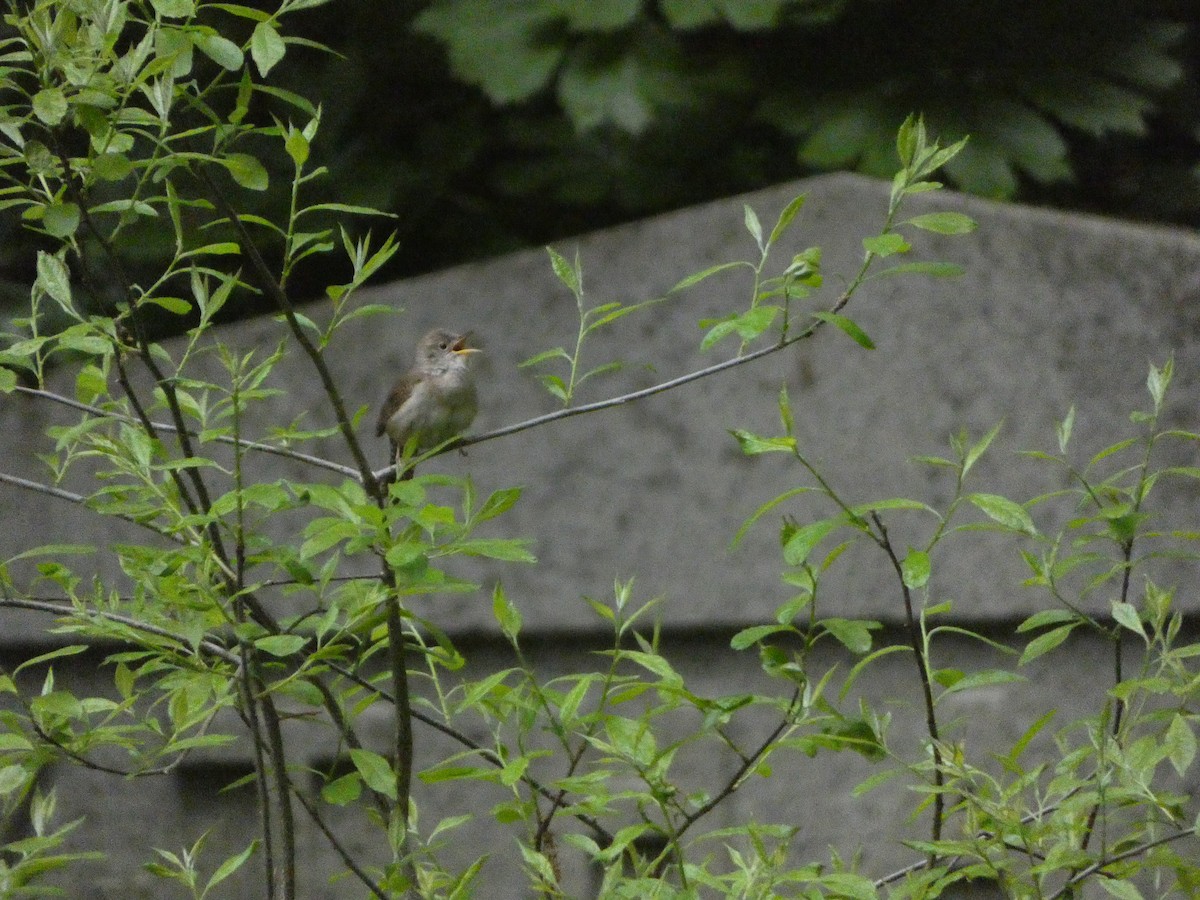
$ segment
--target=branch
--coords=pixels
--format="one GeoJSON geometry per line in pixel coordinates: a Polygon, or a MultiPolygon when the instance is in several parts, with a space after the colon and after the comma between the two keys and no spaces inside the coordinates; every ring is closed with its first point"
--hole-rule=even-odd
{"type": "Polygon", "coordinates": [[[381,497],[383,493],[358,440],[346,411],[344,402],[330,371],[321,353],[308,337],[298,319],[292,302],[265,262],[244,224],[207,171],[201,168],[198,175],[208,187],[221,214],[227,218],[237,234],[239,244],[254,270],[262,288],[280,309],[295,339],[309,359],[318,375],[334,412],[338,427],[356,464],[358,477],[371,493],[381,497]]]}
{"type": "Polygon", "coordinates": [[[932,841],[941,840],[945,802],[943,792],[944,778],[935,706],[929,675],[929,664],[914,611],[910,589],[904,579],[903,568],[896,554],[883,521],[876,511],[871,511],[871,518],[879,532],[876,542],[886,553],[900,582],[905,608],[907,627],[918,668],[926,715],[926,725],[930,740],[934,770],[934,786],[940,790],[935,791],[932,830],[932,841]]]}
{"type": "MultiPolygon", "coordinates": [[[[133,629],[169,639],[186,648],[191,642],[186,637],[163,628],[116,613],[93,609],[85,611],[92,615],[124,625],[133,629]]],[[[0,598],[0,607],[18,608],[64,616],[79,616],[80,610],[62,603],[49,601],[14,598],[0,598]]],[[[196,646],[208,654],[240,667],[240,660],[237,655],[216,642],[201,639],[196,646]]]]}
{"type": "MultiPolygon", "coordinates": [[[[791,337],[782,338],[772,345],[699,369],[651,386],[613,397],[578,406],[556,410],[477,435],[459,438],[428,454],[429,457],[508,436],[560,420],[591,413],[637,401],[760,359],[812,337],[826,322],[815,318],[803,331],[791,337]]],[[[847,304],[858,282],[856,280],[826,312],[836,313],[847,304]]],[[[388,481],[395,473],[396,466],[392,465],[373,473],[375,480],[388,481]]]]}
{"type": "Polygon", "coordinates": [[[1182,838],[1197,835],[1197,828],[1194,827],[1146,842],[1110,857],[1104,858],[1081,870],[1072,876],[1061,889],[1051,896],[1048,900],[1056,900],[1067,895],[1071,888],[1102,869],[1117,862],[1140,855],[1146,851],[1182,838]]]}
{"type": "MultiPolygon", "coordinates": [[[[359,473],[356,469],[313,455],[274,445],[232,437],[228,435],[218,435],[213,438],[216,442],[298,461],[352,478],[357,477],[359,473]]],[[[99,408],[46,390],[17,386],[13,392],[44,399],[100,417],[136,424],[142,424],[136,417],[99,408]]],[[[175,424],[152,422],[156,429],[173,433],[177,430],[175,424]]],[[[199,435],[188,430],[188,436],[199,439],[199,435]]]]}
{"type": "MultiPolygon", "coordinates": [[[[71,502],[81,506],[86,506],[89,498],[76,493],[2,472],[0,472],[0,482],[10,484],[34,492],[71,502]]],[[[183,537],[162,530],[151,523],[126,514],[111,512],[104,513],[104,515],[120,519],[149,530],[159,536],[185,546],[189,543],[183,537]]]]}

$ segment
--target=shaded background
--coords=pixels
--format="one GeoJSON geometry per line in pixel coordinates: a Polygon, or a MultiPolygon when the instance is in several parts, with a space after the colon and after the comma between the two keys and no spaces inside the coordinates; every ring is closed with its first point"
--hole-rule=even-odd
{"type": "MultiPolygon", "coordinates": [[[[1040,3],[872,0],[442,0],[382,4],[343,0],[287,16],[284,33],[333,48],[335,55],[294,40],[270,81],[321,103],[323,116],[313,162],[331,167],[320,194],[391,211],[402,247],[382,279],[413,275],[823,171],[852,170],[889,177],[895,169],[894,131],[909,112],[921,112],[943,143],[969,133],[972,143],[946,174],[952,185],[980,195],[1196,227],[1200,219],[1200,6],[1189,0],[1056,0],[1040,3]]],[[[0,301],[16,311],[27,302],[36,242],[8,212],[0,214],[0,301]]],[[[319,256],[292,281],[296,296],[313,298],[346,274],[334,257],[319,256]]],[[[268,192],[243,192],[238,206],[278,219],[286,209],[289,172],[275,171],[268,192]]],[[[170,252],[163,234],[150,226],[129,245],[150,271],[170,252]]],[[[250,115],[269,126],[272,114],[297,120],[296,108],[257,99],[250,115]]],[[[259,312],[251,300],[230,315],[259,312]]],[[[213,21],[229,30],[229,15],[213,21]]]]}

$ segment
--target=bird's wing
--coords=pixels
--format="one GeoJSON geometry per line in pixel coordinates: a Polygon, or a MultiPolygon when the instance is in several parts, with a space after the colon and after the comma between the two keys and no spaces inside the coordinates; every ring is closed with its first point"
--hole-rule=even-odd
{"type": "Polygon", "coordinates": [[[414,388],[419,378],[411,372],[399,379],[386,398],[380,410],[376,428],[376,437],[381,436],[385,433],[388,422],[412,395],[414,388]]]}

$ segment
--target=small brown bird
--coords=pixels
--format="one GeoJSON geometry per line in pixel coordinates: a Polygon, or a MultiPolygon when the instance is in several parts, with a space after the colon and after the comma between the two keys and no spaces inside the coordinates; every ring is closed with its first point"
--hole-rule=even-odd
{"type": "MultiPolygon", "coordinates": [[[[443,329],[436,329],[426,334],[418,344],[414,366],[399,379],[383,403],[377,422],[376,435],[388,434],[397,464],[407,444],[415,437],[417,452],[430,449],[459,435],[470,426],[477,412],[477,395],[473,377],[468,364],[470,355],[481,351],[468,345],[472,333],[457,334],[443,329]]],[[[401,476],[411,477],[411,468],[401,476]]]]}

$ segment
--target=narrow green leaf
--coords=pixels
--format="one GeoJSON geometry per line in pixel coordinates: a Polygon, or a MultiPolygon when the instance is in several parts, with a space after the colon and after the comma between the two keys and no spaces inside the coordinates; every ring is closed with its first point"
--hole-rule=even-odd
{"type": "Polygon", "coordinates": [[[561,282],[578,298],[582,292],[580,273],[566,258],[552,247],[548,246],[546,249],[550,257],[552,269],[561,282]]]}
{"type": "Polygon", "coordinates": [[[777,625],[762,625],[746,628],[735,634],[731,640],[731,648],[738,651],[744,650],[752,646],[768,636],[781,632],[795,633],[795,629],[788,625],[777,625]]]}
{"type": "Polygon", "coordinates": [[[977,227],[977,223],[968,216],[957,212],[939,212],[915,216],[907,220],[904,224],[909,224],[921,229],[941,234],[965,234],[974,231],[977,227]]]}
{"type": "Polygon", "coordinates": [[[748,456],[777,451],[792,452],[795,448],[795,439],[791,437],[762,437],[746,431],[734,429],[729,432],[737,441],[744,454],[748,456]]]}
{"type": "Polygon", "coordinates": [[[869,350],[875,349],[875,345],[868,335],[854,322],[848,318],[831,312],[821,311],[813,314],[815,318],[832,324],[841,330],[861,346],[869,350]]]}
{"type": "Polygon", "coordinates": [[[1006,528],[1030,535],[1034,535],[1038,532],[1027,511],[1019,504],[1000,495],[984,493],[969,494],[967,499],[989,517],[1006,528]]]}
{"type": "Polygon", "coordinates": [[[243,851],[228,858],[220,865],[209,880],[205,889],[205,893],[232,875],[245,864],[257,849],[259,843],[257,839],[249,844],[243,851]]]}
{"type": "Polygon", "coordinates": [[[285,657],[297,652],[305,646],[307,639],[300,635],[291,635],[281,634],[265,636],[254,641],[254,647],[273,656],[280,657],[285,657]]]}
{"type": "Polygon", "coordinates": [[[694,285],[717,273],[731,269],[750,265],[744,261],[738,261],[719,264],[689,275],[674,285],[667,293],[675,293],[694,285]]]}
{"type": "Polygon", "coordinates": [[[786,541],[783,548],[783,554],[786,564],[794,567],[802,565],[818,544],[833,531],[845,524],[845,520],[841,516],[811,523],[794,531],[786,541]]]}
{"type": "Polygon", "coordinates": [[[522,618],[520,612],[508,599],[501,584],[498,582],[493,592],[493,613],[504,634],[511,640],[515,640],[519,634],[522,626],[522,618]]]}
{"type": "Polygon", "coordinates": [[[1024,677],[1015,673],[1004,670],[985,670],[967,675],[956,681],[943,692],[942,697],[982,687],[1025,681],[1024,677]]]}
{"type": "Polygon", "coordinates": [[[963,466],[963,473],[964,477],[968,473],[975,463],[991,445],[999,433],[1003,423],[998,423],[985,435],[968,450],[964,457],[963,466]]]}
{"type": "Polygon", "coordinates": [[[964,268],[957,264],[933,261],[917,261],[895,265],[877,272],[871,278],[908,274],[921,274],[936,277],[958,277],[963,274],[964,268]]]}
{"type": "Polygon", "coordinates": [[[931,567],[928,553],[917,550],[910,550],[902,562],[902,573],[903,583],[911,589],[919,589],[927,583],[931,573],[931,567]]]}
{"type": "Polygon", "coordinates": [[[749,204],[744,204],[744,223],[747,230],[755,240],[760,250],[764,248],[762,227],[757,215],[749,204]]]}
{"type": "Polygon", "coordinates": [[[1079,623],[1077,620],[1057,627],[1035,638],[1028,643],[1019,661],[1019,665],[1024,665],[1056,648],[1066,640],[1079,623]]]}
{"type": "Polygon", "coordinates": [[[1067,415],[1057,428],[1058,445],[1061,453],[1065,454],[1072,433],[1076,412],[1073,404],[1069,409],[1067,415]]]}
{"type": "Polygon", "coordinates": [[[806,194],[800,194],[789,202],[781,212],[775,225],[772,230],[767,242],[768,247],[774,245],[785,232],[806,201],[806,194]]]}
{"type": "Polygon", "coordinates": [[[1182,777],[1190,767],[1195,758],[1197,750],[1197,739],[1186,717],[1181,713],[1176,713],[1167,730],[1164,743],[1168,751],[1168,758],[1178,774],[1182,777]]]}

